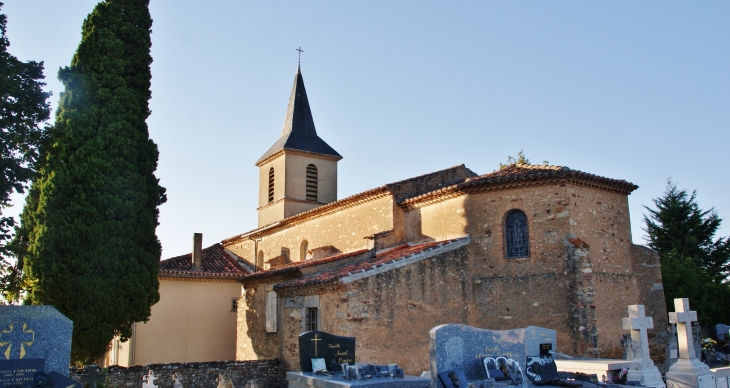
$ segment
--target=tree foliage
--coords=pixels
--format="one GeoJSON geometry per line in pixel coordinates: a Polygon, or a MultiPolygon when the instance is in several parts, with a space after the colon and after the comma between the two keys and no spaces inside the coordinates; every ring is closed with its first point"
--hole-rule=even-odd
{"type": "Polygon", "coordinates": [[[726,281],[730,258],[730,242],[725,238],[714,239],[722,221],[713,208],[703,211],[696,202],[696,192],[689,193],[685,190],[679,190],[674,182],[668,181],[664,195],[653,200],[655,210],[646,206],[647,213],[644,217],[648,239],[648,246],[657,251],[662,257],[662,274],[668,311],[673,311],[673,298],[689,298],[691,305],[698,313],[700,321],[705,324],[730,321],[730,310],[725,302],[730,299],[730,285],[726,281]]]}
{"type": "MultiPolygon", "coordinates": [[[[50,105],[46,102],[51,93],[43,91],[44,82],[43,63],[34,61],[22,62],[6,51],[10,44],[6,34],[7,15],[0,14],[0,171],[0,209],[10,206],[10,196],[14,191],[20,193],[24,192],[25,186],[34,175],[34,163],[37,159],[38,149],[44,134],[41,124],[50,118],[50,105]]],[[[12,253],[7,243],[10,238],[10,230],[15,224],[14,219],[10,217],[0,216],[0,290],[5,300],[13,301],[17,299],[22,286],[19,267],[11,265],[8,259],[12,253]]]]}
{"type": "Polygon", "coordinates": [[[146,120],[149,115],[151,47],[150,30],[152,22],[148,7],[149,0],[107,0],[99,3],[83,23],[81,42],[69,67],[59,69],[59,77],[65,88],[61,96],[54,127],[42,150],[43,163],[28,195],[15,242],[24,263],[24,275],[34,283],[28,294],[28,303],[53,305],[74,322],[72,357],[78,363],[88,363],[103,355],[114,335],[124,340],[132,336],[132,323],[149,320],[151,306],[159,300],[157,273],[162,246],[155,234],[159,214],[158,207],[166,200],[164,191],[154,174],[158,158],[157,146],[149,137],[146,120]]]}
{"type": "MultiPolygon", "coordinates": [[[[503,169],[513,164],[531,164],[529,160],[525,155],[522,149],[517,153],[517,157],[508,156],[507,161],[507,163],[505,164],[500,163],[500,169],[503,169]]],[[[547,161],[543,161],[543,165],[547,166],[550,163],[547,161]]]]}

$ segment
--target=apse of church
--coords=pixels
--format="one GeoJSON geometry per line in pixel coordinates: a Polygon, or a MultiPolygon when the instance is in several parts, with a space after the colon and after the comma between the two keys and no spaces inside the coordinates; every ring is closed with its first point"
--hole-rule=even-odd
{"type": "MultiPolygon", "coordinates": [[[[559,166],[514,165],[480,176],[462,165],[391,183],[337,201],[336,194],[336,163],[342,157],[317,136],[301,75],[298,69],[281,136],[257,163],[261,172],[258,228],[220,242],[255,270],[241,279],[245,291],[238,304],[237,360],[281,358],[289,371],[298,369],[297,336],[311,326],[338,335],[358,337],[358,361],[373,363],[396,362],[412,375],[428,369],[428,331],[438,324],[459,323],[496,330],[532,326],[556,329],[559,352],[592,357],[621,356],[622,318],[628,304],[645,304],[657,328],[667,324],[658,255],[632,243],[629,220],[628,195],[638,187],[626,181],[602,177],[559,166]]],[[[653,341],[657,350],[666,339],[659,330],[653,341]]]]}

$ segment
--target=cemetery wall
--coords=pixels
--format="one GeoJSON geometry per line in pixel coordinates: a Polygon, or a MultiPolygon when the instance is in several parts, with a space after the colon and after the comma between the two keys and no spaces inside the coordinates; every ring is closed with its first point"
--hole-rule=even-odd
{"type": "MultiPolygon", "coordinates": [[[[155,382],[159,388],[173,388],[173,377],[174,373],[180,373],[182,386],[186,388],[208,388],[217,386],[216,380],[219,375],[229,371],[233,379],[234,386],[242,388],[259,387],[273,388],[286,387],[285,374],[279,359],[268,360],[225,362],[210,362],[138,365],[127,368],[118,366],[110,366],[107,370],[107,388],[137,388],[143,385],[143,378],[151,369],[158,378],[155,382]],[[250,384],[253,380],[256,385],[250,384]]],[[[82,369],[74,369],[69,372],[69,377],[76,381],[81,383],[81,375],[87,373],[82,369]]]]}
{"type": "MultiPolygon", "coordinates": [[[[264,261],[282,254],[282,248],[289,248],[289,260],[293,262],[300,260],[302,243],[306,239],[308,250],[331,245],[343,252],[367,248],[373,241],[363,238],[381,232],[391,230],[393,226],[393,197],[389,195],[376,199],[302,222],[286,226],[262,237],[258,244],[258,249],[264,253],[264,261]]],[[[229,250],[241,257],[251,265],[255,265],[254,251],[255,247],[254,241],[248,240],[243,240],[224,246],[229,250]]]]}
{"type": "Polygon", "coordinates": [[[235,280],[217,279],[178,279],[160,278],[160,301],[152,307],[150,320],[146,323],[135,324],[134,355],[134,364],[181,362],[194,362],[214,360],[236,360],[236,313],[232,308],[232,301],[241,297],[241,284],[235,280]]]}

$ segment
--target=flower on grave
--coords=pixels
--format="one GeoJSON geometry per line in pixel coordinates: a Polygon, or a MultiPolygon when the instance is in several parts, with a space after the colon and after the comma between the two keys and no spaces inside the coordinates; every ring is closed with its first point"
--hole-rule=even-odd
{"type": "Polygon", "coordinates": [[[702,349],[706,351],[709,350],[713,350],[717,344],[717,342],[711,338],[706,338],[701,341],[702,349]]]}

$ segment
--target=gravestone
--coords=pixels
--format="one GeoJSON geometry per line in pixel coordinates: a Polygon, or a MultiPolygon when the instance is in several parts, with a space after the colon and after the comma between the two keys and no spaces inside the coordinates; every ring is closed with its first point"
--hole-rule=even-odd
{"type": "Polygon", "coordinates": [[[689,300],[685,298],[678,298],[674,300],[675,308],[675,312],[669,312],[669,322],[677,325],[677,332],[679,352],[679,358],[669,369],[666,375],[667,383],[672,388],[715,388],[716,383],[714,375],[706,364],[702,363],[697,357],[693,335],[692,323],[697,321],[697,315],[696,311],[690,311],[689,304],[689,300]]]}
{"type": "Polygon", "coordinates": [[[25,381],[36,372],[41,372],[47,375],[55,372],[67,377],[69,371],[72,329],[72,322],[66,317],[51,306],[0,306],[0,387],[6,386],[3,379],[19,370],[27,371],[22,376],[14,376],[25,381]]]}
{"type": "Polygon", "coordinates": [[[334,371],[340,370],[343,363],[354,365],[355,361],[355,338],[338,336],[319,331],[312,331],[301,334],[299,338],[300,370],[303,372],[312,372],[312,359],[324,358],[328,371],[334,371]]]}
{"type": "Polygon", "coordinates": [[[708,333],[711,338],[714,338],[720,341],[725,341],[730,339],[730,326],[723,324],[712,325],[708,330],[710,332],[708,333]]]}
{"type": "Polygon", "coordinates": [[[155,383],[155,381],[159,379],[158,378],[152,370],[149,370],[148,375],[144,376],[143,379],[143,383],[142,388],[158,388],[158,387],[155,383]]]}
{"type": "Polygon", "coordinates": [[[643,305],[630,305],[628,308],[628,318],[623,318],[623,330],[630,330],[631,336],[631,349],[634,356],[632,360],[627,377],[627,381],[636,381],[640,382],[642,386],[661,388],[665,387],[661,374],[650,358],[647,329],[653,329],[653,318],[645,316],[645,309],[643,305]]]}
{"type": "Polygon", "coordinates": [[[482,360],[486,357],[495,357],[499,356],[511,358],[519,363],[523,368],[527,356],[537,356],[541,354],[541,344],[550,344],[553,350],[556,346],[556,334],[554,330],[531,326],[524,328],[508,330],[492,330],[482,329],[460,324],[448,324],[435,327],[430,331],[430,364],[431,384],[432,388],[443,387],[438,380],[438,374],[448,370],[464,370],[466,378],[471,381],[487,379],[482,360]]]}
{"type": "Polygon", "coordinates": [[[105,375],[101,373],[101,368],[96,365],[89,365],[84,367],[84,370],[88,373],[81,375],[81,381],[84,383],[89,383],[88,388],[96,388],[98,382],[103,382],[105,379],[105,375]]]}

